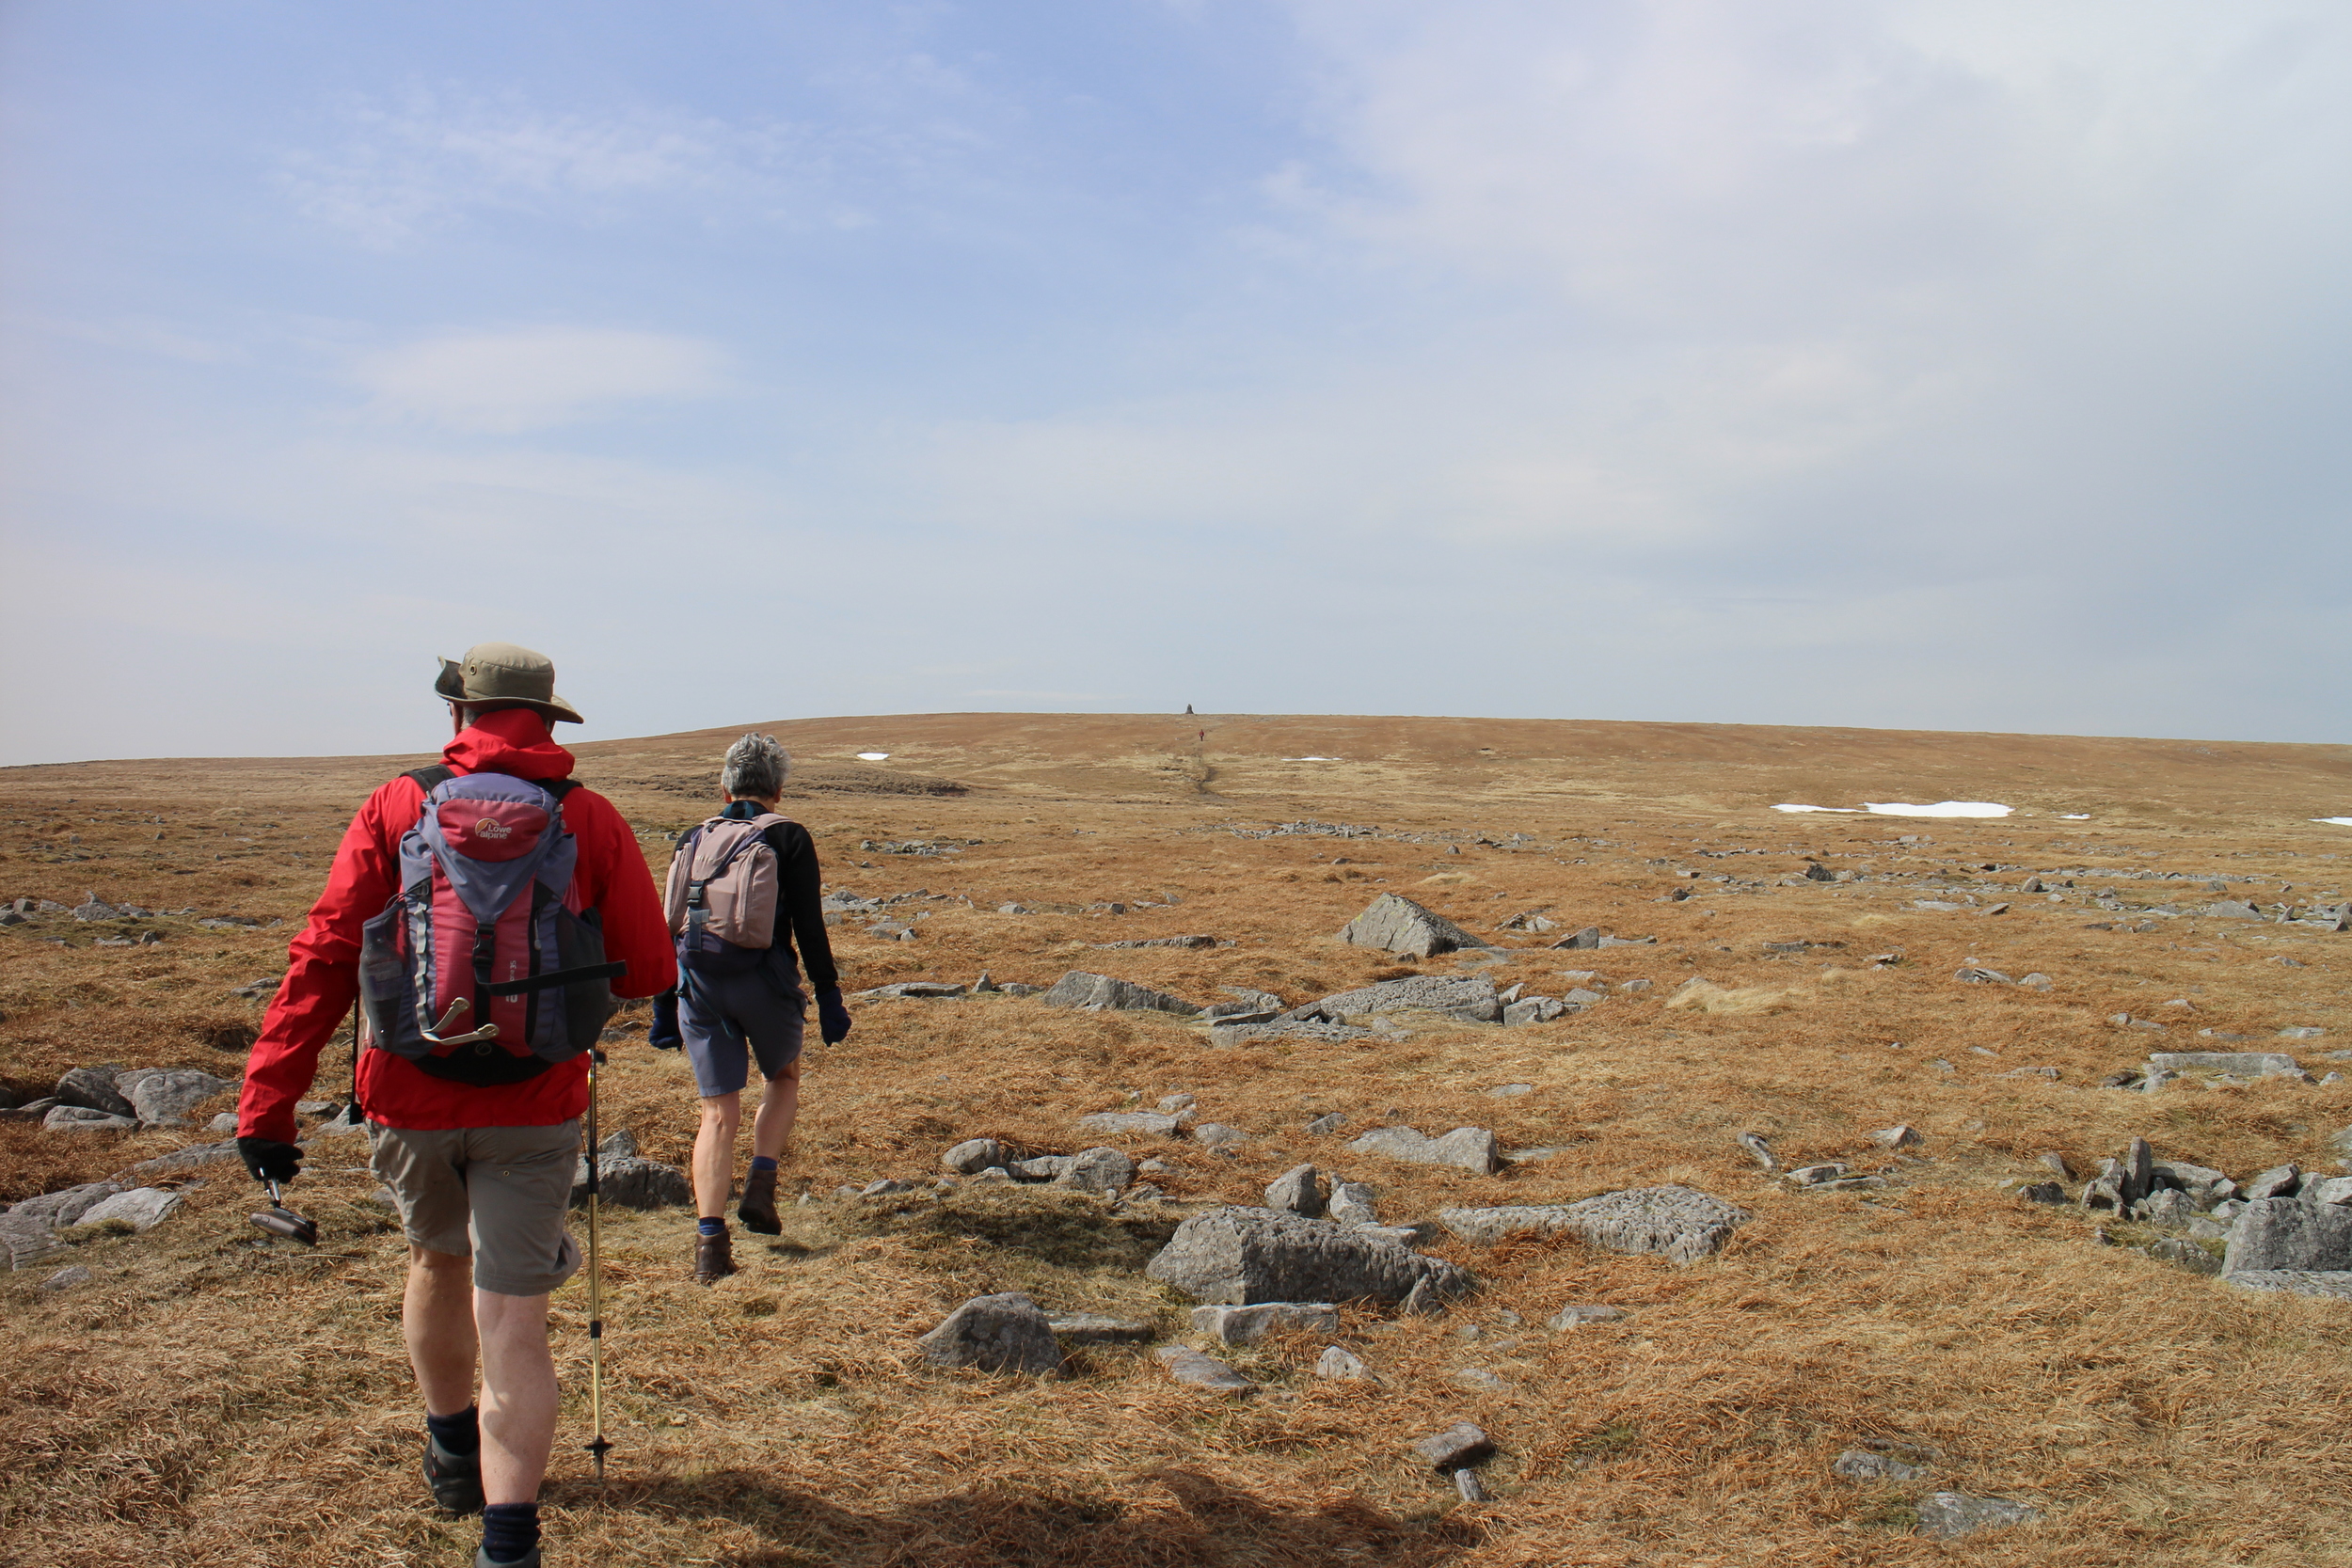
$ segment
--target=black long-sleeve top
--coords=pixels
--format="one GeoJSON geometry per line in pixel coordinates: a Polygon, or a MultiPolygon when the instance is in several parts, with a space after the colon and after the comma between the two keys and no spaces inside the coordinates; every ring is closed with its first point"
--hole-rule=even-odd
{"type": "MultiPolygon", "coordinates": [[[[818,991],[838,988],[838,978],[820,904],[821,874],[812,837],[803,825],[784,820],[768,827],[761,835],[778,861],[779,915],[788,917],[791,940],[797,944],[802,968],[812,990],[818,991]]],[[[734,820],[750,820],[761,814],[757,804],[747,800],[730,802],[720,816],[734,820]]],[[[786,941],[785,933],[780,929],[776,940],[786,941]]]]}

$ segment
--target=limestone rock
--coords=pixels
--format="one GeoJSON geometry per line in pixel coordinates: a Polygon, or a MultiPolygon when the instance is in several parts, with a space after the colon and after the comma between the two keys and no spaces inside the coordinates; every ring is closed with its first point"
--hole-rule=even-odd
{"type": "Polygon", "coordinates": [[[88,1211],[106,1199],[126,1190],[123,1183],[111,1180],[81,1184],[27,1199],[14,1206],[4,1217],[14,1221],[37,1223],[48,1229],[62,1228],[79,1223],[88,1211]]]}
{"type": "Polygon", "coordinates": [[[150,1125],[181,1126],[196,1104],[235,1085],[230,1081],[196,1069],[154,1069],[133,1077],[127,1073],[118,1080],[119,1087],[126,1093],[137,1119],[150,1125]]]}
{"type": "MultiPolygon", "coordinates": [[[[687,1173],[665,1164],[635,1156],[612,1158],[600,1155],[598,1160],[599,1205],[647,1211],[671,1206],[690,1206],[695,1201],[687,1173]]],[[[572,1208],[584,1208],[587,1200],[587,1162],[583,1156],[577,1164],[570,1201],[572,1208]]]]}
{"type": "Polygon", "coordinates": [[[2246,1270],[2223,1275],[2224,1283],[2246,1290],[2303,1294],[2352,1301],[2352,1271],[2246,1270]]]}
{"type": "Polygon", "coordinates": [[[1048,1326],[1057,1340],[1064,1346],[1145,1343],[1157,1337],[1152,1323],[1089,1314],[1075,1314],[1049,1319],[1048,1326]]]}
{"type": "Polygon", "coordinates": [[[1070,1169],[1072,1156],[1046,1155],[1012,1162],[1007,1168],[1016,1180],[1035,1181],[1051,1181],[1058,1179],[1070,1169]]]}
{"type": "Polygon", "coordinates": [[[64,1245],[47,1222],[12,1211],[0,1216],[0,1259],[5,1259],[8,1268],[12,1271],[33,1267],[52,1259],[64,1250],[64,1245]]]}
{"type": "Polygon", "coordinates": [[[1915,1129],[1906,1124],[1903,1124],[1875,1132],[1870,1135],[1873,1141],[1890,1149],[1899,1149],[1916,1147],[1923,1142],[1922,1135],[1915,1129]]]}
{"type": "Polygon", "coordinates": [[[119,1117],[135,1118],[137,1113],[131,1101],[117,1086],[115,1070],[109,1069],[83,1067],[71,1069],[61,1076],[53,1090],[54,1098],[60,1106],[87,1109],[119,1117]]]}
{"type": "Polygon", "coordinates": [[[54,1106],[43,1116],[41,1125],[47,1131],[135,1131],[138,1124],[135,1118],[75,1105],[60,1103],[54,1106]]]}
{"type": "Polygon", "coordinates": [[[2313,1205],[2292,1197],[2268,1197],[2249,1201],[2231,1225],[2223,1268],[2231,1275],[2248,1272],[2332,1272],[2352,1270],[2352,1207],[2313,1205]]]}
{"type": "Polygon", "coordinates": [[[1192,1136],[1194,1141],[1210,1148],[1221,1148],[1242,1144],[1248,1142],[1248,1135],[1240,1130],[1230,1125],[1216,1122],[1206,1122],[1193,1128],[1192,1136]]]}
{"type": "Polygon", "coordinates": [[[1832,1466],[1834,1473],[1851,1480],[1903,1481],[1916,1481],[1928,1474],[1928,1467],[1904,1463],[1888,1455],[1862,1449],[1847,1449],[1839,1454],[1832,1466]]]}
{"type": "Polygon", "coordinates": [[[1391,1126],[1372,1129],[1346,1145],[1352,1150],[1411,1163],[1450,1165],[1493,1175],[1503,1164],[1494,1133],[1483,1128],[1459,1127],[1440,1137],[1433,1139],[1408,1127],[1391,1126]]]}
{"type": "Polygon", "coordinates": [[[1412,957],[1423,958],[1466,948],[1482,948],[1490,945],[1433,911],[1394,893],[1383,894],[1339,933],[1341,940],[1351,944],[1371,947],[1412,957]]]}
{"type": "Polygon", "coordinates": [[[1267,1302],[1403,1301],[1423,1280],[1441,1295],[1462,1295],[1475,1289],[1475,1279],[1458,1266],[1335,1224],[1265,1209],[1229,1207],[1188,1217],[1147,1267],[1147,1275],[1207,1304],[1246,1305],[1267,1302]]]}
{"type": "Polygon", "coordinates": [[[1181,1135],[1183,1121],[1179,1116],[1172,1114],[1121,1111],[1094,1113],[1078,1117],[1077,1126],[1097,1135],[1136,1135],[1158,1137],[1173,1137],[1181,1135]]]}
{"type": "Polygon", "coordinates": [[[1919,1501],[1919,1535],[1937,1540],[1952,1540],[1987,1528],[2006,1528],[2040,1519],[2040,1511],[2031,1505],[2002,1498],[1980,1498],[1955,1492],[1933,1492],[1919,1501]]]}
{"type": "Polygon", "coordinates": [[[1322,1136],[1338,1132],[1349,1120],[1344,1113],[1332,1112],[1318,1116],[1306,1123],[1304,1129],[1310,1135],[1322,1136]]]}
{"type": "Polygon", "coordinates": [[[941,1156],[941,1166],[948,1171],[965,1175],[974,1175],[987,1168],[1006,1165],[1009,1154],[1001,1143],[992,1138],[976,1138],[958,1143],[941,1156]]]}
{"type": "Polygon", "coordinates": [[[1320,1217],[1326,1212],[1326,1185],[1324,1178],[1312,1164],[1302,1164],[1287,1172],[1265,1189],[1266,1208],[1296,1213],[1309,1218],[1320,1217]]]}
{"type": "Polygon", "coordinates": [[[40,1282],[38,1289],[44,1292],[54,1293],[89,1283],[93,1277],[91,1271],[87,1267],[79,1264],[63,1267],[40,1282]]]}
{"type": "Polygon", "coordinates": [[[1043,1374],[1057,1370],[1063,1355],[1045,1315],[1025,1293],[1009,1292],[971,1298],[916,1341],[928,1361],[937,1365],[999,1372],[1043,1374]]]}
{"type": "Polygon", "coordinates": [[[2296,1196],[2303,1176],[2298,1166],[2291,1163],[2265,1170],[2249,1180],[2241,1191],[2241,1196],[2249,1202],[2258,1199],[2296,1196]]]}
{"type": "Polygon", "coordinates": [[[1314,1367],[1316,1377],[1334,1381],[1373,1380],[1373,1375],[1360,1358],[1340,1346],[1330,1344],[1322,1352],[1314,1367]]]}
{"type": "Polygon", "coordinates": [[[1347,1017],[1420,1010],[1443,1012],[1480,1022],[1500,1022],[1504,1011],[1491,980],[1482,976],[1418,975],[1382,982],[1327,996],[1295,1008],[1283,1015],[1285,1021],[1343,1022],[1347,1017]]]}
{"type": "Polygon", "coordinates": [[[1630,1254],[1660,1253],[1685,1264],[1713,1253],[1752,1215],[1722,1200],[1688,1187],[1670,1185],[1606,1194],[1564,1206],[1440,1210],[1437,1219],[1452,1233],[1474,1243],[1491,1245],[1513,1234],[1571,1235],[1602,1249],[1630,1254]]]}
{"type": "Polygon", "coordinates": [[[1342,1182],[1334,1188],[1325,1211],[1328,1218],[1342,1225],[1350,1227],[1377,1225],[1376,1196],[1374,1189],[1364,1183],[1342,1182]]]}
{"type": "Polygon", "coordinates": [[[1038,998],[1044,1005],[1096,1011],[1108,1010],[1153,1011],[1181,1016],[1194,1016],[1202,1010],[1197,1006],[1171,995],[1106,975],[1080,971],[1070,971],[1038,998]]]}
{"type": "Polygon", "coordinates": [[[1230,1345],[1254,1342],[1274,1332],[1302,1331],[1327,1334],[1338,1331],[1339,1322],[1337,1308],[1329,1304],[1282,1302],[1238,1306],[1211,1305],[1195,1307],[1191,1314],[1191,1327],[1230,1345]]]}
{"type": "Polygon", "coordinates": [[[2179,1053],[2152,1053],[2148,1059],[2151,1071],[2227,1073],[2249,1078],[2277,1075],[2290,1075],[2302,1070],[2293,1055],[2283,1053],[2257,1052],[2237,1053],[2217,1052],[2186,1052],[2179,1053]]]}
{"type": "Polygon", "coordinates": [[[1258,1386],[1225,1363],[1185,1347],[1168,1346],[1153,1353],[1175,1382],[1221,1393],[1240,1394],[1253,1391],[1258,1386]]]}
{"type": "Polygon", "coordinates": [[[1067,1167],[1055,1179],[1057,1184],[1092,1192],[1115,1192],[1133,1183],[1136,1172],[1133,1160],[1120,1149],[1097,1146],[1069,1157],[1067,1167]]]}
{"type": "Polygon", "coordinates": [[[183,1207],[183,1200],[179,1193],[158,1188],[143,1187],[121,1192],[107,1197],[84,1212],[77,1223],[86,1227],[115,1220],[128,1223],[135,1231],[146,1231],[183,1207]]]}
{"type": "Polygon", "coordinates": [[[1596,1304],[1572,1304],[1562,1308],[1548,1321],[1548,1326],[1555,1331],[1573,1329],[1598,1323],[1621,1321],[1628,1317],[1626,1310],[1618,1307],[1596,1304]]]}
{"type": "Polygon", "coordinates": [[[1413,1446],[1416,1451],[1437,1470],[1446,1471],[1464,1465],[1476,1464],[1492,1453],[1494,1446],[1490,1438],[1477,1426],[1467,1421],[1455,1423],[1443,1431],[1415,1440],[1413,1446]]]}

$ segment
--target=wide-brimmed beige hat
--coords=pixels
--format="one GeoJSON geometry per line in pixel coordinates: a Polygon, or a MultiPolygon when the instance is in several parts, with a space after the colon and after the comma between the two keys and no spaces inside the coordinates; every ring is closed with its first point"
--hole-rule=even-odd
{"type": "Polygon", "coordinates": [[[533,650],[506,642],[485,642],[470,648],[459,662],[444,658],[434,689],[440,697],[455,703],[504,703],[531,706],[555,721],[581,723],[582,717],[554,691],[554,665],[548,657],[533,650]]]}

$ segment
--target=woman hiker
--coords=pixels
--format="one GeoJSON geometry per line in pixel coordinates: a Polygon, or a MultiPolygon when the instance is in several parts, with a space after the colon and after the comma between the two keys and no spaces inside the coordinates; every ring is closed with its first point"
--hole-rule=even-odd
{"type": "Polygon", "coordinates": [[[850,1032],[820,906],[820,872],[813,841],[805,828],[774,814],[790,758],[771,736],[750,733],[727,749],[720,780],[724,811],[686,834],[670,868],[668,911],[681,963],[677,989],[658,998],[649,1044],[684,1049],[694,1073],[703,1111],[691,1165],[698,1215],[693,1277],[707,1286],[736,1272],[723,1208],[733,1185],[734,1150],[750,1061],[755,1058],[767,1084],[753,1126],[753,1157],[737,1212],[748,1229],[771,1236],[782,1229],[775,1203],[779,1162],[797,1112],[806,998],[800,985],[802,967],[815,991],[823,1043],[835,1045],[850,1032]]]}

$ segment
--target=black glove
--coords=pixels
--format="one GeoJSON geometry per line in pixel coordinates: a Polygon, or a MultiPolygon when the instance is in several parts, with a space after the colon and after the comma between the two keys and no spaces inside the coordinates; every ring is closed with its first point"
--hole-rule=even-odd
{"type": "Polygon", "coordinates": [[[297,1146],[265,1138],[239,1136],[236,1141],[240,1157],[254,1179],[261,1181],[292,1182],[298,1175],[304,1151],[297,1146]]]}
{"type": "Polygon", "coordinates": [[[675,987],[653,997],[653,1017],[647,1032],[647,1043],[655,1049],[675,1050],[682,1048],[682,1033],[679,1022],[679,994],[675,987]]]}
{"type": "Polygon", "coordinates": [[[821,1039],[825,1045],[837,1044],[851,1032],[852,1021],[842,1001],[842,994],[838,986],[823,988],[817,993],[821,1039]]]}

